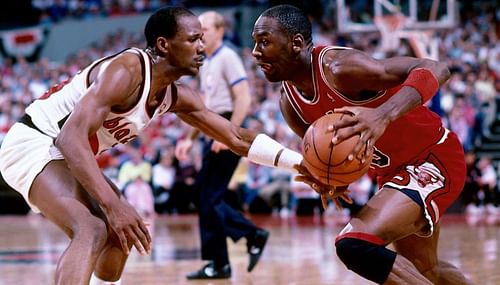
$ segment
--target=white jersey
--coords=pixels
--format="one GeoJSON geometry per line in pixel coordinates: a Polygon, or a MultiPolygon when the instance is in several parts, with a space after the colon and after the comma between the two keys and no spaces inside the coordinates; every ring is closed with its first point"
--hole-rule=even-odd
{"type": "Polygon", "coordinates": [[[147,104],[151,83],[151,64],[149,56],[142,50],[135,48],[130,48],[114,55],[97,60],[80,72],[68,82],[55,86],[39,99],[35,101],[26,109],[26,113],[30,116],[35,126],[45,134],[53,138],[57,137],[64,123],[71,114],[75,106],[86,93],[91,84],[89,79],[91,71],[101,63],[100,72],[108,65],[111,59],[122,53],[127,52],[137,54],[141,61],[143,76],[143,81],[140,90],[140,98],[134,106],[130,110],[118,113],[110,112],[100,128],[95,135],[89,138],[90,143],[94,154],[99,154],[119,143],[126,143],[136,138],[141,130],[154,118],[168,111],[175,102],[176,93],[172,91],[169,85],[165,90],[165,95],[162,103],[152,115],[147,112],[147,104]]]}

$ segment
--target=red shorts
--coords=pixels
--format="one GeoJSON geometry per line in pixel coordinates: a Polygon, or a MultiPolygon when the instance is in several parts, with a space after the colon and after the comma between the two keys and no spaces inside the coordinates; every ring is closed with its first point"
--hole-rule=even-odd
{"type": "Polygon", "coordinates": [[[457,199],[463,189],[465,181],[466,171],[463,148],[460,142],[455,134],[447,130],[440,141],[418,157],[413,163],[404,166],[402,170],[397,173],[379,181],[379,185],[400,190],[423,207],[425,216],[430,224],[430,233],[432,233],[433,225],[453,202],[457,199]]]}

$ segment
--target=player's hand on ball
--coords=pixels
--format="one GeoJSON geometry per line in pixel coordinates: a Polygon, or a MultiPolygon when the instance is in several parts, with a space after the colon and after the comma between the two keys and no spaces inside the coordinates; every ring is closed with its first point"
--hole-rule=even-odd
{"type": "Polygon", "coordinates": [[[329,129],[331,131],[336,130],[331,143],[336,144],[344,140],[355,135],[360,135],[360,139],[348,157],[349,161],[356,157],[364,163],[365,160],[369,158],[375,143],[383,134],[390,121],[387,115],[376,108],[356,107],[350,107],[335,108],[334,112],[345,113],[351,114],[351,116],[343,116],[341,120],[335,121],[329,129]],[[366,147],[364,152],[361,151],[365,145],[366,147]]]}
{"type": "Polygon", "coordinates": [[[295,177],[295,181],[303,182],[310,186],[313,190],[320,194],[321,199],[323,208],[326,210],[328,202],[328,198],[332,199],[338,209],[341,211],[342,207],[340,203],[339,198],[352,205],[352,199],[348,195],[349,191],[347,186],[333,186],[324,184],[320,182],[312,176],[308,170],[304,165],[300,164],[295,166],[295,168],[299,173],[299,175],[295,177]]]}

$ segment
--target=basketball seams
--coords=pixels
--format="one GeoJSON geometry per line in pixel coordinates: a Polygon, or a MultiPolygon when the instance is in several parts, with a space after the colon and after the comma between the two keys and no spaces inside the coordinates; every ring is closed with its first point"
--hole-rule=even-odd
{"type": "MultiPolygon", "coordinates": [[[[315,134],[316,128],[316,122],[318,122],[319,121],[315,121],[312,126],[312,146],[314,150],[315,156],[316,154],[316,159],[320,162],[324,164],[324,165],[328,167],[329,163],[324,161],[323,160],[319,154],[316,145],[316,132],[315,134]]],[[[320,129],[322,129],[321,127],[320,129]]]]}
{"type": "MultiPolygon", "coordinates": [[[[329,183],[330,185],[330,178],[331,174],[332,174],[330,170],[335,166],[332,164],[333,160],[333,151],[335,146],[332,143],[330,139],[329,149],[330,147],[329,158],[329,162],[327,167],[328,171],[327,180],[329,183]]],[[[332,137],[336,135],[337,131],[338,130],[334,130],[332,137]]],[[[342,119],[344,115],[345,114],[342,114],[339,119],[342,119]]],[[[330,124],[332,123],[330,119],[328,122],[330,124]]]]}
{"type": "MultiPolygon", "coordinates": [[[[365,163],[364,165],[360,165],[360,167],[354,170],[344,172],[340,172],[333,170],[328,172],[312,165],[311,166],[317,170],[316,173],[322,173],[325,175],[329,175],[326,173],[329,173],[335,175],[335,174],[340,175],[346,175],[353,174],[360,171],[360,169],[365,169],[363,168],[369,167],[369,163],[365,163]]],[[[323,176],[321,177],[325,177],[327,176],[323,176]]]]}
{"type": "Polygon", "coordinates": [[[322,183],[334,186],[341,186],[350,184],[368,171],[370,165],[371,159],[362,164],[360,160],[356,158],[352,161],[348,161],[347,157],[351,150],[359,141],[359,135],[350,138],[337,145],[333,145],[331,138],[337,134],[337,130],[328,133],[328,127],[337,120],[341,119],[348,114],[340,113],[332,113],[319,118],[310,125],[303,139],[303,156],[304,166],[309,170],[312,175],[322,183]]]}

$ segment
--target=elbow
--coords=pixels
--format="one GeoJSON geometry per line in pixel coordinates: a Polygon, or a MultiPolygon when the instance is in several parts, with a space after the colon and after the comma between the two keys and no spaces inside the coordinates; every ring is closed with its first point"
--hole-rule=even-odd
{"type": "Polygon", "coordinates": [[[66,151],[66,146],[68,145],[67,141],[67,137],[62,131],[54,140],[54,146],[64,155],[66,151]]]}
{"type": "Polygon", "coordinates": [[[437,77],[440,84],[441,85],[445,83],[450,77],[451,75],[450,71],[448,67],[445,63],[438,63],[438,74],[436,74],[437,77]]]}
{"type": "Polygon", "coordinates": [[[446,63],[430,60],[425,60],[426,64],[422,67],[430,69],[433,73],[441,86],[443,84],[450,78],[451,73],[446,63]]]}
{"type": "Polygon", "coordinates": [[[70,134],[63,128],[59,134],[54,140],[54,146],[64,155],[68,154],[66,153],[71,153],[71,150],[68,148],[75,145],[75,136],[74,136],[70,134]]]}
{"type": "Polygon", "coordinates": [[[61,132],[54,140],[54,146],[59,149],[62,149],[64,147],[65,143],[65,137],[63,133],[61,132]]]}

